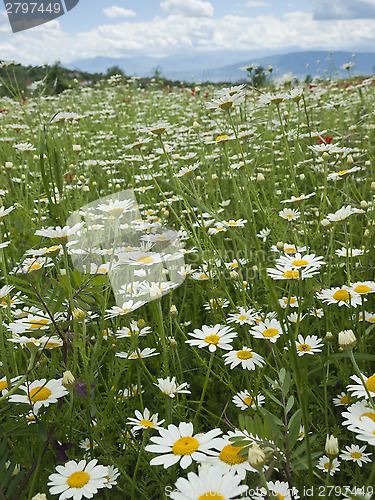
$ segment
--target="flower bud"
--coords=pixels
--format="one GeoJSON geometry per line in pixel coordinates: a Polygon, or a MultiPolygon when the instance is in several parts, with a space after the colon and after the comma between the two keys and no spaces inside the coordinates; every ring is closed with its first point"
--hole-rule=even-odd
{"type": "Polygon", "coordinates": [[[279,251],[280,251],[284,249],[284,243],[280,241],[278,241],[276,246],[279,251]]]}
{"type": "Polygon", "coordinates": [[[78,308],[74,308],[72,313],[73,317],[73,319],[78,321],[82,323],[86,316],[86,314],[82,309],[78,308]]]}
{"type": "Polygon", "coordinates": [[[352,349],[356,343],[357,342],[356,337],[353,331],[351,330],[343,330],[345,331],[340,331],[338,335],[338,342],[340,347],[344,349],[352,349]]]}
{"type": "Polygon", "coordinates": [[[253,467],[258,470],[262,469],[265,463],[266,458],[265,454],[261,448],[255,443],[253,443],[253,444],[250,448],[248,454],[248,461],[252,467],[253,467]]]}
{"type": "Polygon", "coordinates": [[[257,182],[264,182],[265,180],[265,178],[263,174],[262,173],[258,173],[257,176],[257,182]]]}
{"type": "Polygon", "coordinates": [[[146,325],[146,323],[144,319],[139,319],[137,322],[137,327],[140,329],[144,328],[146,325]]]}
{"type": "Polygon", "coordinates": [[[349,154],[347,157],[347,163],[348,165],[352,165],[354,164],[354,160],[352,156],[352,155],[349,154]]]}
{"type": "Polygon", "coordinates": [[[331,223],[330,222],[328,219],[324,219],[321,221],[321,225],[324,227],[329,227],[331,223]]]}
{"type": "Polygon", "coordinates": [[[155,284],[153,285],[152,285],[149,292],[150,294],[150,299],[153,300],[160,299],[162,296],[162,292],[160,288],[155,284]]]}
{"type": "Polygon", "coordinates": [[[170,308],[170,315],[172,316],[176,316],[178,315],[178,311],[176,306],[174,305],[173,304],[170,308]]]}
{"type": "Polygon", "coordinates": [[[237,279],[239,277],[239,273],[237,271],[233,270],[231,271],[230,272],[230,277],[233,279],[237,279]]]}
{"type": "Polygon", "coordinates": [[[325,447],[325,451],[329,458],[334,458],[338,456],[339,454],[338,440],[332,434],[331,436],[327,435],[327,437],[325,447]]]}
{"type": "Polygon", "coordinates": [[[368,207],[368,203],[364,200],[362,200],[360,204],[361,208],[363,209],[367,209],[368,207]]]}
{"type": "Polygon", "coordinates": [[[63,373],[62,384],[66,389],[69,389],[73,387],[75,383],[75,379],[76,380],[72,373],[70,371],[66,371],[63,373]]]}

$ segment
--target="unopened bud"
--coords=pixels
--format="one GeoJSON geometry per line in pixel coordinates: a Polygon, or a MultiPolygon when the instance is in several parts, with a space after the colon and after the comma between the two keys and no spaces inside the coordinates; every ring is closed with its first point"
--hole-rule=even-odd
{"type": "Polygon", "coordinates": [[[276,246],[279,251],[283,250],[284,248],[284,243],[280,241],[278,241],[276,246]]]}
{"type": "Polygon", "coordinates": [[[372,189],[370,190],[375,190],[375,182],[372,182],[370,188],[372,189]]]}
{"type": "Polygon", "coordinates": [[[368,203],[364,200],[362,200],[360,204],[361,208],[363,209],[367,209],[368,207],[368,203]]]}
{"type": "Polygon", "coordinates": [[[248,461],[252,467],[259,470],[262,469],[265,463],[266,458],[265,454],[261,448],[255,443],[253,443],[253,444],[250,448],[248,454],[248,461]]]}
{"type": "Polygon", "coordinates": [[[85,311],[79,308],[75,308],[72,313],[73,317],[73,319],[78,321],[81,322],[85,319],[86,315],[85,311]]]}
{"type": "Polygon", "coordinates": [[[172,316],[176,316],[178,315],[178,311],[176,306],[174,305],[173,304],[170,308],[170,315],[172,316]]]}
{"type": "Polygon", "coordinates": [[[144,328],[146,325],[146,323],[144,319],[139,319],[137,322],[137,327],[140,329],[144,328]]]}
{"type": "Polygon", "coordinates": [[[231,271],[230,272],[230,277],[233,279],[237,279],[239,277],[239,273],[237,271],[233,270],[231,271]]]}
{"type": "Polygon", "coordinates": [[[201,127],[201,126],[198,122],[194,121],[193,125],[193,129],[196,131],[200,129],[201,127]]]}
{"type": "Polygon", "coordinates": [[[325,451],[329,458],[334,458],[338,456],[339,454],[338,440],[333,435],[329,436],[327,434],[327,437],[325,447],[325,451]]]}
{"type": "Polygon", "coordinates": [[[257,176],[257,182],[264,182],[265,180],[265,178],[263,174],[262,173],[258,173],[257,176]]]}
{"type": "Polygon", "coordinates": [[[76,380],[72,373],[70,371],[66,371],[63,373],[62,384],[63,386],[68,389],[75,385],[75,380],[76,380]]]}
{"type": "Polygon", "coordinates": [[[332,340],[333,339],[333,335],[332,332],[328,331],[326,334],[325,338],[328,340],[332,340]]]}
{"type": "Polygon", "coordinates": [[[352,156],[352,155],[349,154],[347,157],[347,163],[348,165],[352,165],[354,164],[354,160],[352,156]]]}
{"type": "Polygon", "coordinates": [[[352,349],[356,343],[357,342],[356,337],[353,331],[351,330],[345,330],[339,332],[338,339],[339,346],[344,349],[352,349]]]}
{"type": "Polygon", "coordinates": [[[321,225],[324,227],[329,227],[331,223],[330,222],[328,219],[324,219],[321,221],[321,225]]]}

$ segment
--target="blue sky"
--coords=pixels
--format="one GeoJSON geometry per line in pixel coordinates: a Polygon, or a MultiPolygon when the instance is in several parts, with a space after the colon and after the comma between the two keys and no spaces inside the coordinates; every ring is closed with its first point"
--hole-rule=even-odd
{"type": "Polygon", "coordinates": [[[115,57],[151,56],[160,58],[173,55],[180,56],[187,53],[191,55],[238,53],[242,58],[298,50],[325,50],[329,51],[346,50],[352,52],[375,51],[375,0],[165,0],[80,0],[79,4],[67,14],[46,24],[15,34],[11,32],[5,10],[0,11],[0,58],[33,64],[59,60],[64,63],[100,56],[115,57]]]}

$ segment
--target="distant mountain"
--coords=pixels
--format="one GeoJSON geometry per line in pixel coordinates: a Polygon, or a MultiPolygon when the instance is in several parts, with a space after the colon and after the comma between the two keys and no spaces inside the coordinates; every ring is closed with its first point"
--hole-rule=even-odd
{"type": "Polygon", "coordinates": [[[118,66],[129,76],[152,76],[157,66],[164,76],[172,80],[203,82],[209,80],[213,82],[235,82],[248,79],[247,73],[238,68],[255,63],[267,69],[270,64],[273,68],[273,76],[276,78],[288,73],[300,79],[305,79],[307,75],[316,76],[344,77],[348,74],[346,70],[340,69],[342,65],[351,61],[356,65],[351,69],[352,73],[366,76],[375,73],[375,53],[368,52],[356,53],[354,58],[352,52],[339,51],[331,53],[324,51],[308,51],[262,56],[254,54],[250,60],[247,53],[239,52],[207,53],[175,55],[164,58],[143,57],[117,58],[97,57],[90,59],[78,60],[66,65],[70,69],[79,69],[92,73],[105,73],[109,67],[118,66]],[[236,60],[243,62],[232,63],[236,60]]]}

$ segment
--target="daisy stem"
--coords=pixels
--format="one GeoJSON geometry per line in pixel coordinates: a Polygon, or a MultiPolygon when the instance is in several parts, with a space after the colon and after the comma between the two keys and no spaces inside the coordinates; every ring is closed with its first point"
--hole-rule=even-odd
{"type": "Polygon", "coordinates": [[[354,357],[353,350],[349,348],[348,353],[353,365],[355,370],[357,373],[364,387],[370,402],[373,409],[375,409],[375,405],[372,397],[360,370],[356,361],[354,357]]]}
{"type": "Polygon", "coordinates": [[[331,467],[332,469],[333,458],[331,457],[329,457],[329,461],[326,478],[325,481],[324,491],[325,493],[325,499],[328,499],[328,489],[330,477],[331,467]]]}
{"type": "Polygon", "coordinates": [[[375,462],[374,462],[372,467],[371,472],[366,484],[367,489],[368,491],[371,486],[371,489],[374,483],[375,471],[375,462]]]}
{"type": "Polygon", "coordinates": [[[166,335],[164,327],[163,316],[161,305],[161,299],[157,299],[150,303],[154,311],[156,318],[158,326],[158,332],[160,336],[160,340],[162,347],[163,361],[163,365],[164,375],[167,376],[169,372],[167,341],[166,335]]]}
{"type": "Polygon", "coordinates": [[[135,496],[135,492],[136,478],[137,474],[140,464],[142,455],[147,441],[148,435],[148,431],[147,429],[143,431],[143,437],[141,447],[139,451],[137,460],[132,480],[131,496],[131,500],[134,500],[135,496]]]}
{"type": "Polygon", "coordinates": [[[7,385],[9,388],[10,384],[10,377],[8,363],[7,361],[9,357],[7,354],[4,342],[3,325],[2,313],[0,309],[0,345],[1,357],[4,370],[6,377],[7,385]]]}
{"type": "Polygon", "coordinates": [[[291,161],[288,141],[285,130],[284,125],[281,114],[280,106],[279,102],[276,106],[279,119],[282,131],[284,142],[287,159],[290,170],[293,183],[293,190],[296,196],[298,193],[296,181],[296,180],[293,166],[291,161]]]}
{"type": "Polygon", "coordinates": [[[201,396],[200,402],[193,420],[193,427],[199,414],[203,404],[205,393],[207,389],[210,374],[214,358],[215,352],[211,352],[210,357],[209,365],[208,366],[204,383],[202,391],[201,396]]]}

